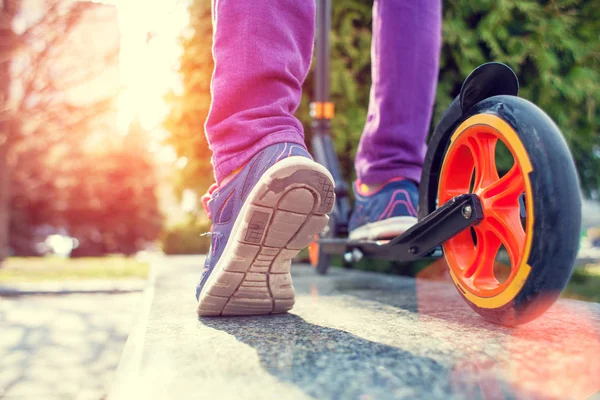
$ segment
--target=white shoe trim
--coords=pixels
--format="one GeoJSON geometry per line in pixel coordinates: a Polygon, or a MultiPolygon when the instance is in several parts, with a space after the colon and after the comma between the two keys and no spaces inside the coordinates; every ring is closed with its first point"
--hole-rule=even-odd
{"type": "Polygon", "coordinates": [[[349,239],[354,240],[365,240],[388,239],[401,234],[417,223],[417,218],[410,216],[399,216],[365,224],[355,229],[349,233],[349,239]]]}

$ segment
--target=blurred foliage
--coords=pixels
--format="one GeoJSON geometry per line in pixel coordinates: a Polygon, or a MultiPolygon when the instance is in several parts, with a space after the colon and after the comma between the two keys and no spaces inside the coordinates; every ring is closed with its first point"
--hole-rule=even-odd
{"type": "Polygon", "coordinates": [[[164,253],[168,255],[185,254],[205,254],[209,251],[210,245],[210,222],[206,221],[201,224],[194,219],[185,223],[174,226],[175,227],[166,228],[161,237],[161,246],[164,253]]]}
{"type": "MultiPolygon", "coordinates": [[[[361,0],[336,0],[332,6],[332,31],[330,35],[331,49],[330,94],[332,100],[335,104],[336,114],[332,122],[332,133],[334,137],[334,143],[344,176],[348,179],[355,179],[354,160],[360,137],[366,120],[371,80],[371,62],[370,53],[372,20],[371,15],[373,1],[361,0]]],[[[307,144],[311,137],[309,107],[314,91],[314,68],[316,64],[313,62],[312,70],[303,86],[303,93],[301,105],[297,113],[298,118],[302,121],[306,134],[307,144]]]]}
{"type": "Polygon", "coordinates": [[[137,121],[131,125],[128,135],[110,142],[91,148],[68,142],[48,148],[43,142],[38,146],[30,146],[17,152],[16,163],[12,176],[11,223],[11,246],[16,255],[37,255],[36,243],[46,235],[63,232],[79,240],[79,247],[72,252],[74,257],[102,255],[112,253],[133,254],[147,246],[158,237],[162,222],[156,195],[156,178],[152,156],[147,150],[145,133],[137,121]]]}
{"type": "Polygon", "coordinates": [[[561,129],[574,155],[584,191],[589,194],[600,189],[600,111],[600,41],[597,36],[600,31],[600,8],[596,0],[484,0],[476,1],[461,0],[444,3],[443,49],[436,109],[436,120],[459,90],[461,81],[469,71],[485,61],[500,61],[512,66],[520,80],[520,95],[536,104],[549,114],[561,129]]]}
{"type": "MultiPolygon", "coordinates": [[[[513,68],[520,80],[520,95],[536,104],[548,113],[561,128],[574,155],[584,191],[589,194],[600,189],[600,114],[599,110],[600,98],[600,8],[595,0],[482,0],[475,2],[468,0],[444,2],[443,44],[434,122],[438,119],[459,91],[463,80],[478,65],[492,61],[504,62],[513,68]]],[[[370,50],[371,0],[337,0],[333,7],[331,96],[336,106],[337,113],[332,126],[336,147],[345,175],[352,180],[354,173],[353,162],[357,145],[365,122],[369,95],[370,75],[370,50]]],[[[299,115],[310,137],[308,106],[312,93],[312,81],[308,78],[299,115]]],[[[498,166],[506,168],[510,158],[501,158],[498,166]]]]}
{"type": "Polygon", "coordinates": [[[595,265],[591,264],[584,267],[576,268],[562,296],[562,297],[589,301],[600,302],[600,265],[595,265]]]}
{"type": "Polygon", "coordinates": [[[183,85],[183,92],[179,93],[172,91],[166,95],[166,99],[171,105],[171,110],[164,123],[165,129],[171,133],[165,144],[173,146],[178,156],[187,158],[187,162],[174,185],[179,197],[186,188],[191,189],[200,195],[204,193],[214,180],[211,159],[211,152],[208,148],[208,143],[204,134],[204,125],[209,111],[211,98],[210,89],[211,78],[214,66],[212,56],[211,0],[195,0],[190,7],[190,26],[181,39],[181,44],[183,51],[179,66],[179,70],[183,85]]]}
{"type": "MultiPolygon", "coordinates": [[[[521,81],[521,95],[537,104],[549,114],[561,128],[574,155],[584,190],[588,194],[600,190],[600,142],[598,105],[600,101],[600,8],[596,0],[457,0],[444,3],[443,46],[434,121],[439,118],[454,96],[458,94],[462,81],[476,66],[489,61],[505,62],[515,70],[521,81]]],[[[333,5],[333,18],[331,76],[331,96],[336,105],[337,114],[332,126],[336,147],[345,176],[351,180],[354,176],[353,160],[366,117],[370,82],[371,0],[336,0],[333,5]]],[[[190,188],[202,194],[212,180],[210,155],[204,135],[204,124],[210,104],[209,84],[213,66],[211,56],[211,21],[209,0],[195,0],[191,7],[190,31],[182,40],[184,52],[179,70],[183,79],[183,93],[168,95],[174,108],[165,125],[172,135],[169,141],[181,156],[188,157],[189,163],[182,171],[179,189],[190,188]]],[[[302,101],[298,114],[310,139],[309,104],[313,89],[312,73],[305,83],[302,101]]]]}
{"type": "MultiPolygon", "coordinates": [[[[118,72],[119,36],[99,40],[106,46],[95,47],[98,42],[80,39],[86,24],[99,23],[109,28],[118,26],[116,10],[110,6],[87,2],[71,2],[67,0],[45,0],[22,13],[20,7],[32,7],[21,0],[11,0],[0,7],[0,45],[2,52],[0,90],[0,193],[0,262],[3,257],[2,250],[8,243],[13,255],[40,255],[40,243],[48,234],[61,234],[75,237],[79,243],[72,256],[93,256],[111,253],[133,254],[157,238],[161,222],[155,190],[156,182],[153,157],[148,151],[147,136],[138,123],[132,124],[128,136],[119,136],[112,122],[115,118],[116,90],[97,93],[87,85],[107,71],[118,72]],[[14,25],[20,25],[18,32],[13,29],[14,25]],[[8,226],[8,241],[5,233],[8,226]]],[[[115,77],[115,89],[118,84],[118,73],[115,77]]]]}

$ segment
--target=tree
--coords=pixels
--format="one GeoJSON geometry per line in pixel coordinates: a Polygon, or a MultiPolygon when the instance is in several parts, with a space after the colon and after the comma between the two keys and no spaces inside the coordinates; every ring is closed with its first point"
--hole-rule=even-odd
{"type": "Polygon", "coordinates": [[[131,255],[142,249],[157,238],[162,225],[162,218],[159,211],[156,193],[156,177],[154,160],[147,147],[147,135],[138,120],[134,120],[122,141],[109,148],[104,148],[85,153],[88,162],[81,163],[78,171],[71,171],[70,176],[74,183],[65,192],[65,209],[58,213],[69,233],[80,241],[80,248],[74,252],[74,256],[97,256],[109,253],[119,253],[131,255]]]}
{"type": "Polygon", "coordinates": [[[119,253],[130,255],[144,248],[158,237],[162,223],[156,192],[157,179],[154,159],[147,146],[148,136],[137,120],[131,124],[128,134],[123,137],[115,135],[115,140],[96,147],[84,147],[64,155],[60,151],[49,157],[57,157],[64,161],[59,163],[33,164],[16,169],[14,175],[20,182],[19,187],[28,187],[31,191],[13,193],[11,207],[11,246],[18,255],[36,255],[34,244],[39,238],[38,229],[43,228],[45,234],[62,232],[77,239],[80,246],[73,251],[73,256],[100,256],[109,253],[119,253]]]}
{"type": "Polygon", "coordinates": [[[171,133],[165,144],[172,146],[179,157],[185,157],[188,162],[181,170],[175,188],[180,195],[185,188],[192,189],[199,194],[203,194],[214,180],[211,162],[211,154],[204,132],[204,123],[207,117],[211,102],[210,83],[214,66],[211,52],[212,40],[211,2],[207,0],[194,0],[190,6],[190,23],[189,28],[181,39],[183,50],[179,66],[179,70],[183,83],[183,93],[177,93],[172,91],[167,94],[167,99],[172,106],[170,113],[164,123],[165,129],[171,133]]]}
{"type": "Polygon", "coordinates": [[[88,59],[84,60],[74,50],[73,44],[81,38],[75,32],[81,25],[89,10],[97,4],[62,0],[48,0],[42,3],[42,8],[37,13],[19,14],[18,0],[10,0],[3,3],[0,36],[2,51],[2,91],[1,102],[2,117],[0,125],[0,262],[7,254],[10,232],[20,232],[22,240],[27,234],[26,223],[44,218],[52,223],[52,210],[57,207],[51,202],[58,197],[50,189],[57,187],[51,182],[54,177],[48,168],[48,159],[58,153],[77,153],[76,148],[82,144],[90,131],[113,106],[113,97],[97,98],[87,102],[76,99],[72,93],[102,71],[118,54],[118,44],[111,54],[105,55],[104,63],[92,62],[88,59]],[[26,26],[17,33],[14,28],[16,18],[22,18],[20,26],[26,26]],[[26,205],[37,205],[30,209],[26,205]]]}
{"type": "Polygon", "coordinates": [[[14,0],[3,0],[1,4],[0,13],[0,265],[4,258],[8,255],[9,249],[8,241],[9,211],[8,205],[10,198],[10,180],[8,158],[8,151],[12,137],[11,133],[12,129],[11,125],[12,121],[9,110],[9,106],[11,87],[11,61],[14,53],[17,47],[17,41],[12,26],[18,11],[18,1],[14,0]]]}

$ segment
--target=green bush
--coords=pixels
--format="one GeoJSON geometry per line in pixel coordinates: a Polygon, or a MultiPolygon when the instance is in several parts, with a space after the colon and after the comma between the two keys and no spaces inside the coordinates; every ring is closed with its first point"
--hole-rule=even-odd
{"type": "Polygon", "coordinates": [[[170,255],[195,254],[204,254],[208,253],[210,246],[210,222],[199,223],[191,222],[168,228],[162,233],[161,244],[162,250],[165,254],[170,255]]]}
{"type": "MultiPolygon", "coordinates": [[[[433,122],[437,121],[450,102],[459,92],[462,81],[478,65],[492,61],[504,62],[514,69],[520,80],[520,95],[538,105],[554,119],[564,134],[576,161],[584,192],[590,194],[600,190],[600,114],[597,107],[600,102],[600,42],[597,37],[600,30],[600,9],[596,0],[456,0],[443,2],[443,40],[438,88],[433,122]]],[[[336,0],[333,5],[333,18],[331,76],[331,96],[336,106],[336,116],[331,124],[340,163],[348,180],[355,177],[353,161],[366,118],[370,83],[371,0],[336,0]]],[[[298,114],[310,138],[310,121],[308,107],[313,91],[312,73],[304,86],[304,96],[298,114]]]]}
{"type": "Polygon", "coordinates": [[[583,267],[576,268],[563,294],[563,297],[589,301],[600,302],[600,265],[595,265],[591,264],[583,267]]]}

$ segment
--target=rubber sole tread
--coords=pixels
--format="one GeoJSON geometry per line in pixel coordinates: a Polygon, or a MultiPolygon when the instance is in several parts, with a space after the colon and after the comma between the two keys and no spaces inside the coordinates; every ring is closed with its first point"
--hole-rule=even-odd
{"type": "Polygon", "coordinates": [[[200,295],[197,312],[201,316],[274,314],[287,312],[293,307],[295,294],[291,276],[291,260],[322,231],[329,221],[328,213],[332,210],[335,198],[333,181],[328,171],[320,165],[307,159],[293,160],[289,158],[271,167],[263,176],[249,195],[238,216],[225,249],[200,295]]]}

